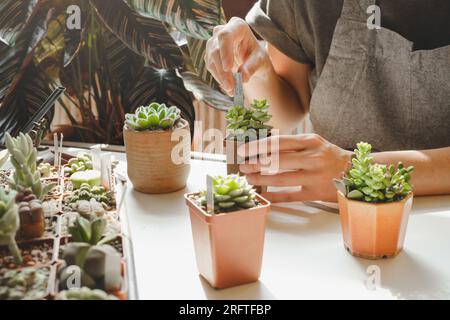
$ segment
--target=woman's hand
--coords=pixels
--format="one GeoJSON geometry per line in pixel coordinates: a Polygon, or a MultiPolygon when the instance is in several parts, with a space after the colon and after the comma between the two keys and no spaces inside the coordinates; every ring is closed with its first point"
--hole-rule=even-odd
{"type": "Polygon", "coordinates": [[[265,48],[261,47],[249,26],[244,20],[234,17],[225,25],[214,27],[213,35],[207,42],[205,58],[206,65],[208,69],[224,90],[230,96],[234,94],[234,84],[233,72],[240,72],[244,83],[248,82],[251,77],[260,70],[267,68],[273,68],[268,54],[265,48]]]}
{"type": "Polygon", "coordinates": [[[245,174],[249,182],[254,185],[281,187],[299,187],[293,191],[268,192],[263,194],[268,200],[275,203],[280,202],[309,201],[315,200],[330,201],[336,201],[337,193],[333,182],[333,178],[340,178],[349,167],[352,153],[332,144],[316,134],[302,134],[304,135],[276,136],[265,139],[251,142],[240,147],[238,151],[239,156],[254,158],[259,155],[257,162],[250,160],[240,166],[241,172],[245,174]],[[279,155],[278,165],[279,169],[277,173],[264,174],[264,167],[261,163],[265,164],[277,151],[279,155]],[[257,148],[267,142],[266,154],[260,154],[257,148]]]}

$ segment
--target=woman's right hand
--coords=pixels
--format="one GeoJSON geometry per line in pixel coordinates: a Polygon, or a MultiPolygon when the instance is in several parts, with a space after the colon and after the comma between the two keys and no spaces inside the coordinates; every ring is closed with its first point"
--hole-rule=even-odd
{"type": "Polygon", "coordinates": [[[208,69],[224,90],[228,95],[233,96],[235,83],[234,82],[233,73],[240,72],[244,83],[248,82],[253,75],[262,70],[272,67],[269,56],[265,48],[261,46],[249,26],[244,20],[234,17],[225,25],[215,27],[213,31],[213,35],[207,42],[205,58],[206,65],[208,69]]]}

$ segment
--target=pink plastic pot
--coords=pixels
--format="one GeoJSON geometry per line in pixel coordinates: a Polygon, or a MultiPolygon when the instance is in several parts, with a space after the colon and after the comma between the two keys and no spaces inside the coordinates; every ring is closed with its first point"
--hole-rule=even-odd
{"type": "Polygon", "coordinates": [[[209,215],[191,199],[197,194],[186,194],[185,199],[189,208],[197,265],[200,274],[214,287],[220,289],[258,281],[261,272],[265,233],[266,220],[270,209],[270,202],[258,195],[259,206],[251,209],[221,214],[209,215]]]}

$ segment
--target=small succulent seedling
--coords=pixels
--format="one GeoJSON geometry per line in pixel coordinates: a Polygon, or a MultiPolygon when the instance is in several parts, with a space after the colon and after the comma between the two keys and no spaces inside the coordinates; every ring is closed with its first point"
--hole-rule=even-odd
{"type": "Polygon", "coordinates": [[[66,176],[70,176],[77,172],[91,170],[93,169],[92,157],[88,154],[83,152],[76,155],[78,156],[69,160],[67,165],[64,170],[65,177],[66,176]]]}
{"type": "Polygon", "coordinates": [[[24,268],[22,269],[10,270],[5,272],[0,278],[0,300],[28,300],[41,299],[47,295],[47,291],[50,273],[49,268],[24,268]]]}
{"type": "Polygon", "coordinates": [[[68,281],[72,274],[68,266],[77,266],[81,273],[81,286],[85,286],[92,289],[97,288],[97,284],[100,284],[102,289],[114,291],[120,289],[121,281],[121,265],[120,261],[121,257],[118,251],[107,243],[115,239],[118,235],[114,233],[105,234],[105,229],[107,223],[105,219],[100,218],[89,221],[79,216],[73,225],[68,229],[72,237],[72,242],[64,246],[62,257],[65,263],[60,272],[60,289],[67,289],[68,281]]]}
{"type": "MultiPolygon", "coordinates": [[[[238,175],[231,175],[224,177],[218,176],[213,179],[214,207],[216,212],[229,212],[252,208],[256,206],[256,195],[255,191],[245,178],[238,175]]],[[[199,204],[203,207],[207,205],[206,196],[206,191],[202,191],[198,200],[199,204]]]]}
{"type": "Polygon", "coordinates": [[[15,199],[18,204],[19,208],[20,226],[20,235],[25,238],[29,239],[42,237],[45,231],[45,218],[44,211],[42,203],[32,192],[30,188],[22,189],[16,195],[15,199]]]}
{"type": "Polygon", "coordinates": [[[125,122],[128,128],[134,130],[139,131],[143,131],[147,130],[151,131],[158,130],[168,130],[173,128],[178,122],[181,118],[181,110],[174,106],[168,107],[164,104],[153,103],[148,106],[142,106],[137,109],[134,114],[127,114],[125,117],[125,122]]]}
{"type": "Polygon", "coordinates": [[[406,169],[400,161],[395,169],[394,165],[386,165],[374,163],[374,159],[370,155],[372,147],[369,143],[360,142],[355,150],[355,156],[352,160],[352,165],[350,169],[342,180],[335,180],[336,187],[349,199],[358,200],[373,203],[381,203],[399,201],[406,197],[412,190],[410,183],[411,174],[415,168],[411,166],[406,169]]]}
{"type": "Polygon", "coordinates": [[[59,292],[55,298],[57,300],[118,300],[118,298],[113,295],[108,295],[105,291],[97,289],[90,289],[86,287],[80,288],[73,288],[59,292]]]}
{"type": "Polygon", "coordinates": [[[41,182],[41,175],[37,168],[37,150],[33,145],[33,143],[29,135],[25,135],[21,132],[18,138],[12,138],[7,132],[5,142],[8,150],[11,155],[11,162],[15,169],[10,181],[11,188],[18,191],[21,187],[26,188],[31,188],[34,194],[41,199],[51,191],[57,184],[51,183],[45,184],[41,182]]]}
{"type": "Polygon", "coordinates": [[[117,234],[111,233],[105,235],[105,232],[107,224],[106,220],[102,218],[97,218],[91,221],[88,220],[82,217],[78,217],[75,221],[73,225],[69,227],[69,233],[71,234],[73,242],[80,242],[87,243],[93,245],[100,245],[105,244],[113,240],[117,237],[117,234]]]}
{"type": "Polygon", "coordinates": [[[249,108],[238,105],[231,108],[227,113],[225,117],[228,123],[227,128],[230,134],[228,140],[246,141],[255,140],[261,138],[262,133],[265,132],[266,137],[272,128],[272,127],[266,124],[272,116],[268,114],[269,105],[267,100],[255,100],[249,108]]]}
{"type": "Polygon", "coordinates": [[[71,207],[77,211],[81,216],[89,220],[92,220],[96,218],[100,218],[105,216],[106,215],[106,211],[103,205],[95,199],[91,198],[90,200],[79,200],[72,204],[71,207]]]}
{"type": "Polygon", "coordinates": [[[19,249],[17,246],[15,239],[16,233],[19,229],[20,225],[18,210],[18,207],[15,201],[16,192],[11,192],[8,194],[0,187],[0,245],[7,245],[10,251],[14,258],[16,264],[22,264],[22,257],[19,249]]]}
{"type": "Polygon", "coordinates": [[[47,163],[40,163],[37,168],[37,169],[40,173],[42,178],[46,178],[50,177],[51,173],[51,164],[47,163]]]}
{"type": "Polygon", "coordinates": [[[66,203],[71,206],[75,206],[79,200],[85,200],[89,201],[94,198],[98,203],[102,204],[105,209],[109,208],[115,204],[114,196],[112,192],[108,191],[102,186],[93,186],[93,187],[86,183],[83,183],[79,189],[74,190],[72,194],[66,198],[66,203]]]}
{"type": "Polygon", "coordinates": [[[102,181],[101,176],[101,172],[97,170],[89,170],[85,171],[79,171],[72,174],[70,178],[70,181],[75,189],[79,189],[83,184],[87,184],[93,187],[96,186],[100,186],[102,181]]]}

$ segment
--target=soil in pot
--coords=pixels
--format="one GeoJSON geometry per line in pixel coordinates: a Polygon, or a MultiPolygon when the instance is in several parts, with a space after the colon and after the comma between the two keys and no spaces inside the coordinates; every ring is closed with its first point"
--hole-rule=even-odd
{"type": "Polygon", "coordinates": [[[404,199],[400,201],[389,203],[376,204],[347,199],[341,192],[338,192],[338,197],[342,230],[345,247],[352,255],[363,258],[370,259],[394,258],[403,248],[409,216],[413,201],[413,197],[412,193],[404,199]]]}
{"type": "Polygon", "coordinates": [[[124,126],[124,138],[126,149],[128,175],[133,185],[134,189],[140,192],[151,194],[158,194],[174,192],[184,188],[190,171],[190,134],[188,121],[181,119],[178,125],[174,130],[161,131],[133,131],[124,126]],[[181,153],[182,149],[189,150],[179,159],[179,163],[174,163],[173,155],[178,149],[181,153]],[[176,141],[171,141],[173,135],[183,136],[183,143],[176,141]]]}
{"type": "Polygon", "coordinates": [[[7,170],[0,170],[0,186],[5,187],[9,185],[9,179],[11,171],[7,170]]]}
{"type": "Polygon", "coordinates": [[[39,240],[19,243],[18,246],[22,255],[23,261],[23,265],[17,265],[14,261],[14,257],[10,253],[8,248],[4,246],[0,247],[0,275],[4,272],[9,269],[16,269],[22,267],[32,267],[37,266],[46,265],[52,262],[53,258],[54,248],[54,239],[46,239],[44,240],[39,240]]]}
{"type": "Polygon", "coordinates": [[[209,215],[200,207],[194,199],[199,194],[189,194],[185,196],[189,209],[197,263],[199,272],[213,287],[221,289],[253,282],[258,280],[261,272],[266,220],[269,211],[270,203],[261,196],[257,196],[258,206],[251,209],[219,214],[209,215]]]}
{"type": "Polygon", "coordinates": [[[0,300],[42,300],[49,296],[50,292],[51,267],[31,268],[25,268],[5,271],[0,278],[0,300]]]}

